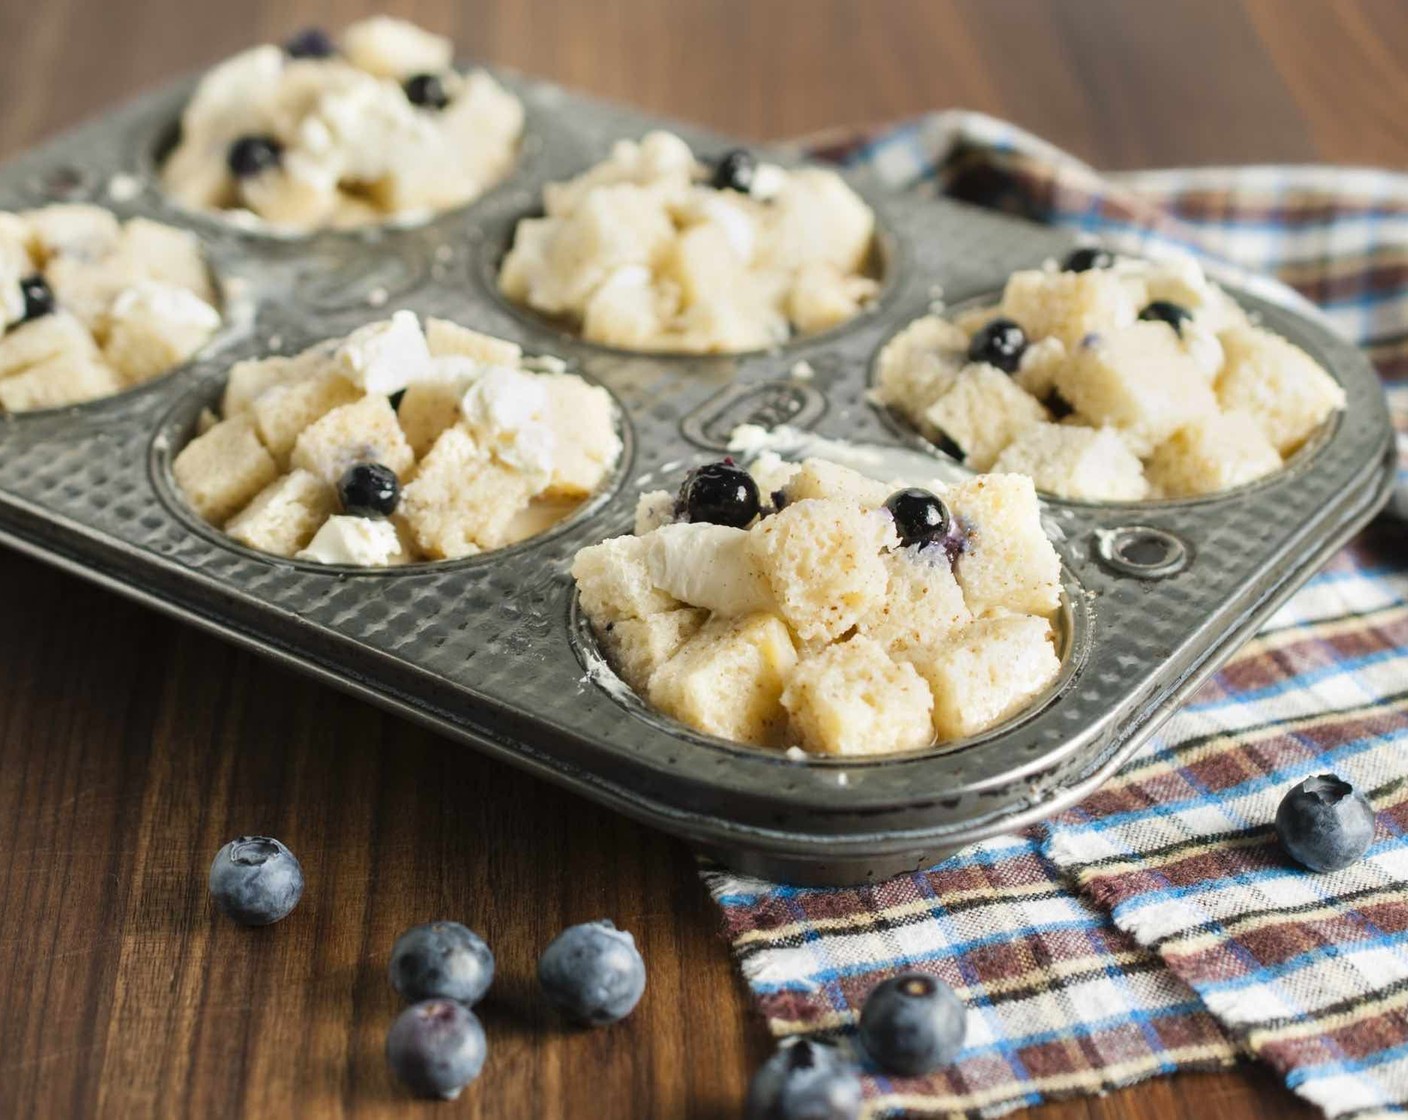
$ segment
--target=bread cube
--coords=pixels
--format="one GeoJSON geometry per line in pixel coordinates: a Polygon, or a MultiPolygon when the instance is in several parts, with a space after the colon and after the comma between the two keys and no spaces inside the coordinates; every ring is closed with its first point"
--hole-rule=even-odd
{"type": "Polygon", "coordinates": [[[786,624],[771,614],[757,614],[735,619],[713,619],[652,674],[648,684],[647,699],[654,708],[699,731],[743,743],[778,746],[785,732],[786,714],[780,702],[786,682],[796,663],[796,652],[786,624]]]}
{"type": "Polygon", "coordinates": [[[1114,429],[1041,423],[1024,430],[1002,453],[993,466],[995,472],[1020,474],[1030,477],[1038,490],[1068,498],[1087,501],[1140,501],[1148,496],[1148,486],[1142,464],[1114,429]]]}
{"type": "Polygon", "coordinates": [[[871,278],[844,273],[831,263],[819,262],[806,265],[797,271],[786,300],[787,315],[798,331],[805,334],[827,330],[853,318],[879,291],[879,284],[871,278]]]}
{"type": "Polygon", "coordinates": [[[384,465],[402,477],[414,464],[414,456],[398,424],[395,413],[385,396],[368,395],[352,403],[333,408],[302,431],[296,439],[290,458],[292,467],[310,470],[332,486],[336,486],[343,473],[357,462],[375,462],[384,465]]]}
{"type": "Polygon", "coordinates": [[[719,224],[707,223],[694,226],[682,232],[673,240],[661,263],[661,274],[678,284],[684,302],[691,304],[708,300],[716,293],[729,291],[747,283],[746,262],[731,242],[727,229],[719,224]]]}
{"type": "Polygon", "coordinates": [[[725,616],[738,616],[776,610],[771,589],[751,548],[749,533],[743,529],[702,522],[680,522],[663,526],[644,537],[646,567],[653,584],[681,602],[725,616]]]}
{"type": "Polygon", "coordinates": [[[890,485],[828,460],[809,457],[790,477],[782,488],[785,501],[820,500],[852,501],[868,509],[879,509],[894,491],[890,485]]]}
{"type": "Polygon", "coordinates": [[[1049,337],[1030,343],[1023,353],[1014,378],[1016,385],[1039,400],[1047,400],[1054,390],[1057,372],[1067,359],[1067,349],[1059,338],[1049,337]]]}
{"type": "MultiPolygon", "coordinates": [[[[324,374],[284,381],[268,387],[254,400],[250,411],[262,441],[283,469],[287,468],[296,441],[305,429],[334,409],[358,401],[362,396],[356,387],[337,373],[324,374]]],[[[327,479],[328,484],[335,485],[337,480],[327,479]]]]}
{"type": "Polygon", "coordinates": [[[933,702],[928,685],[910,663],[894,661],[877,641],[859,636],[802,657],[791,673],[781,701],[790,716],[789,730],[805,750],[828,755],[877,755],[924,748],[934,739],[931,713],[933,702]]]}
{"type": "Polygon", "coordinates": [[[939,315],[929,315],[915,321],[885,345],[879,356],[877,372],[877,394],[882,402],[915,417],[921,416],[952,384],[958,372],[967,363],[968,335],[961,328],[939,315]]]}
{"type": "Polygon", "coordinates": [[[960,371],[951,385],[923,414],[924,425],[948,437],[963,452],[965,464],[979,471],[989,468],[1003,449],[1023,431],[1047,418],[1046,410],[1036,399],[1017,386],[1007,374],[987,364],[971,364],[960,371]]]}
{"type": "Polygon", "coordinates": [[[279,475],[273,458],[260,442],[252,420],[247,417],[235,417],[221,422],[186,445],[172,463],[173,474],[186,499],[205,520],[220,527],[279,475]]]}
{"type": "Polygon", "coordinates": [[[221,401],[221,412],[226,419],[250,412],[257,397],[272,386],[292,377],[293,358],[281,356],[273,356],[261,359],[248,359],[237,362],[230,368],[221,401]]]}
{"type": "Polygon", "coordinates": [[[864,201],[835,173],[821,168],[802,168],[787,171],[778,193],[767,208],[756,257],[797,269],[812,263],[827,263],[847,273],[862,271],[873,246],[874,215],[864,201]]]}
{"type": "Polygon", "coordinates": [[[1071,350],[1070,360],[1056,372],[1055,383],[1062,396],[1093,426],[1113,426],[1122,430],[1135,453],[1146,453],[1186,424],[1217,410],[1217,401],[1199,367],[1167,324],[1155,321],[1143,321],[1087,341],[1071,350]]]}
{"type": "Polygon", "coordinates": [[[429,32],[408,21],[387,16],[376,16],[356,22],[345,29],[340,38],[341,51],[350,64],[377,76],[401,81],[415,74],[440,72],[449,68],[453,60],[453,45],[450,39],[429,32]]]}
{"type": "Polygon", "coordinates": [[[121,226],[116,216],[106,209],[87,204],[50,204],[21,214],[30,232],[30,248],[38,263],[46,269],[57,257],[68,257],[87,262],[96,261],[115,252],[120,244],[121,226]]]}
{"type": "Polygon", "coordinates": [[[291,557],[308,545],[323,522],[337,512],[337,501],[333,488],[310,471],[296,470],[275,480],[263,489],[248,505],[225,524],[225,533],[250,548],[284,557],[291,557]]]}
{"type": "Polygon", "coordinates": [[[198,238],[193,233],[141,217],[134,217],[123,225],[121,237],[121,254],[147,279],[186,290],[213,307],[216,301],[216,295],[198,238]]]}
{"type": "Polygon", "coordinates": [[[1281,337],[1259,327],[1246,326],[1224,331],[1220,337],[1226,361],[1216,384],[1217,397],[1224,409],[1245,411],[1256,419],[1268,439],[1282,456],[1289,456],[1303,444],[1332,413],[1344,407],[1346,398],[1342,387],[1303,350],[1281,337]]]}
{"type": "Polygon", "coordinates": [[[548,399],[547,421],[554,435],[552,478],[545,492],[546,496],[560,498],[583,498],[597,492],[617,462],[623,449],[617,432],[615,410],[609,393],[602,387],[590,384],[571,374],[542,374],[538,379],[546,390],[548,399]]]}
{"type": "Polygon", "coordinates": [[[708,611],[696,609],[680,609],[658,612],[645,618],[620,620],[607,623],[601,628],[600,635],[611,664],[623,681],[638,693],[644,695],[655,671],[678,652],[680,648],[702,628],[708,618],[708,611]]]}
{"type": "Polygon", "coordinates": [[[186,289],[153,281],[142,281],[118,295],[109,311],[107,336],[103,348],[106,359],[130,386],[146,381],[185,361],[206,344],[220,327],[220,315],[214,308],[186,289]]]}
{"type": "Polygon", "coordinates": [[[442,433],[461,420],[460,403],[463,393],[463,386],[458,380],[426,380],[408,386],[396,410],[399,422],[408,443],[417,458],[424,457],[442,433]]]}
{"type": "Polygon", "coordinates": [[[518,367],[522,359],[522,350],[517,344],[469,329],[451,321],[427,316],[424,327],[427,346],[432,357],[464,356],[482,364],[518,367]]]}
{"type": "Polygon", "coordinates": [[[100,340],[108,328],[108,312],[119,295],[142,279],[140,273],[121,255],[115,254],[96,260],[75,256],[60,256],[52,260],[45,269],[45,277],[54,293],[58,306],[78,319],[100,340]]]}
{"type": "Polygon", "coordinates": [[[0,381],[0,411],[17,412],[76,404],[106,396],[119,391],[123,386],[115,372],[98,357],[65,352],[52,356],[0,381]]]}
{"type": "Polygon", "coordinates": [[[0,378],[5,378],[55,356],[63,355],[71,359],[97,358],[98,351],[87,328],[75,318],[62,310],[52,314],[22,323],[0,337],[0,378]]]}
{"type": "Polygon", "coordinates": [[[667,317],[663,312],[659,290],[652,286],[649,271],[643,267],[627,266],[610,276],[587,300],[583,314],[582,333],[584,338],[609,345],[640,349],[663,346],[661,338],[667,317]]]}
{"type": "Polygon", "coordinates": [[[648,617],[659,612],[679,609],[684,605],[655,585],[647,566],[648,538],[625,534],[579,550],[574,557],[571,572],[576,584],[582,609],[597,627],[623,619],[648,617]]]}
{"type": "Polygon", "coordinates": [[[1137,313],[1147,300],[1137,284],[1109,269],[1093,269],[1083,272],[1030,270],[1013,273],[1006,283],[1000,308],[1001,314],[1018,322],[1030,340],[1056,336],[1070,349],[1092,332],[1106,334],[1123,329],[1136,321],[1137,313]]]}
{"type": "Polygon", "coordinates": [[[777,602],[779,613],[804,641],[836,639],[853,627],[884,594],[889,576],[881,552],[897,544],[892,520],[887,513],[863,510],[853,502],[814,500],[797,501],[758,523],[749,532],[754,559],[766,577],[777,602]]]}
{"type": "Polygon", "coordinates": [[[940,742],[976,735],[1023,708],[1054,681],[1061,668],[1053,645],[1050,625],[1045,618],[1015,615],[975,621],[955,639],[938,647],[916,648],[903,654],[928,683],[933,696],[933,727],[940,742]]]}
{"type": "Polygon", "coordinates": [[[1211,414],[1181,429],[1155,450],[1147,465],[1148,479],[1163,497],[1185,497],[1214,493],[1247,483],[1275,472],[1282,466],[1281,457],[1268,439],[1258,419],[1245,411],[1211,414]]]}
{"type": "Polygon", "coordinates": [[[1043,531],[1035,488],[1030,478],[1015,474],[989,474],[968,480],[953,488],[946,497],[951,510],[966,532],[966,544],[955,565],[955,574],[968,607],[975,617],[1009,613],[1049,615],[1059,607],[1061,570],[1059,557],[1043,531]]]}
{"type": "Polygon", "coordinates": [[[267,169],[252,177],[237,179],[236,184],[240,204],[270,224],[290,228],[315,228],[329,223],[339,207],[341,197],[336,179],[322,170],[312,159],[300,152],[294,151],[285,155],[282,166],[267,169]]]}
{"type": "Polygon", "coordinates": [[[533,494],[531,484],[521,472],[503,465],[487,455],[464,429],[457,427],[444,431],[420,465],[415,478],[403,489],[400,511],[421,550],[432,558],[451,559],[506,545],[513,517],[528,506],[533,494]]]}
{"type": "MultiPolygon", "coordinates": [[[[663,255],[674,238],[674,227],[657,197],[648,189],[625,182],[597,189],[584,196],[572,214],[559,220],[545,246],[544,267],[535,273],[527,298],[533,307],[549,313],[562,313],[585,304],[590,295],[611,275],[628,266],[650,266],[663,255]]],[[[512,250],[504,264],[505,282],[512,276],[512,250]]]]}
{"type": "Polygon", "coordinates": [[[857,623],[859,633],[877,642],[886,650],[893,651],[921,645],[935,645],[968,624],[972,617],[945,551],[941,548],[911,546],[886,553],[883,558],[888,574],[887,591],[883,597],[875,601],[857,623]]]}

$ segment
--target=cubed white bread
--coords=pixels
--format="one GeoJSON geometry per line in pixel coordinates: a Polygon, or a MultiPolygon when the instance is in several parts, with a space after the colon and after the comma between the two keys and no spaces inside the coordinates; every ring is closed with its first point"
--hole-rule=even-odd
{"type": "Polygon", "coordinates": [[[1216,386],[1218,399],[1225,410],[1242,410],[1255,417],[1268,439],[1282,456],[1288,456],[1301,446],[1332,413],[1345,407],[1345,395],[1342,387],[1301,348],[1261,327],[1245,326],[1228,330],[1219,335],[1226,360],[1216,386]]]}
{"type": "Polygon", "coordinates": [[[1275,472],[1282,466],[1282,458],[1267,437],[1257,418],[1246,412],[1230,411],[1204,417],[1180,430],[1153,451],[1146,468],[1149,480],[1161,496],[1184,497],[1214,493],[1247,483],[1275,472]]]}
{"type": "Polygon", "coordinates": [[[887,552],[883,558],[888,574],[887,590],[857,622],[858,631],[891,651],[922,645],[935,645],[968,624],[972,617],[945,551],[939,547],[911,546],[887,552]]]}
{"type": "Polygon", "coordinates": [[[129,385],[141,383],[168,371],[188,359],[210,340],[220,326],[220,313],[186,288],[153,281],[142,281],[118,294],[109,312],[103,351],[106,359],[129,385]]]}
{"type": "Polygon", "coordinates": [[[757,252],[759,259],[798,268],[810,263],[829,263],[845,272],[861,271],[873,248],[874,215],[864,201],[834,172],[819,168],[789,170],[768,210],[757,252]]]}
{"type": "Polygon", "coordinates": [[[38,269],[38,263],[31,251],[32,239],[28,221],[19,214],[0,210],[0,270],[16,277],[27,276],[38,269]]]}
{"type": "Polygon", "coordinates": [[[1142,321],[1102,335],[1072,349],[1070,360],[1055,373],[1056,389],[1093,426],[1112,426],[1122,429],[1135,452],[1146,453],[1186,424],[1217,410],[1217,401],[1200,368],[1167,324],[1156,321],[1142,321]]]}
{"type": "Polygon", "coordinates": [[[24,212],[21,216],[29,227],[31,253],[40,265],[46,268],[58,257],[70,257],[92,262],[117,251],[121,236],[121,226],[116,216],[109,211],[89,204],[55,204],[24,212]]]}
{"type": "Polygon", "coordinates": [[[108,312],[121,293],[142,279],[140,274],[120,253],[95,260],[74,256],[57,256],[45,267],[45,278],[53,292],[58,306],[81,321],[100,341],[108,328],[108,312]]]}
{"type": "Polygon", "coordinates": [[[804,749],[815,753],[848,756],[885,754],[923,748],[933,740],[932,711],[933,702],[929,687],[912,665],[892,659],[877,641],[859,636],[802,657],[790,675],[781,702],[789,714],[789,731],[804,749]]]}
{"type": "Polygon", "coordinates": [[[1149,489],[1142,464],[1114,429],[1044,423],[1030,427],[1009,444],[993,466],[995,472],[1029,475],[1038,490],[1068,498],[1089,501],[1137,501],[1147,497],[1149,489]]]}
{"type": "Polygon", "coordinates": [[[785,501],[824,500],[852,501],[868,509],[876,509],[882,506],[893,491],[890,485],[828,460],[810,457],[788,478],[782,489],[785,501]]]}
{"type": "Polygon", "coordinates": [[[743,529],[703,522],[680,522],[661,527],[645,536],[645,564],[653,584],[681,602],[725,616],[738,616],[776,610],[771,588],[750,545],[749,533],[743,529]]]}
{"type": "Polygon", "coordinates": [[[375,75],[399,81],[419,73],[435,73],[449,68],[453,58],[453,44],[448,38],[431,33],[407,21],[387,16],[374,16],[349,25],[339,37],[343,55],[350,64],[375,75]]]}
{"type": "Polygon", "coordinates": [[[309,544],[321,524],[336,512],[336,498],[332,487],[311,472],[296,470],[275,480],[258,493],[248,505],[225,524],[225,532],[235,540],[253,549],[285,557],[291,557],[309,544]]]}
{"type": "Polygon", "coordinates": [[[517,367],[521,364],[522,350],[517,344],[469,329],[451,321],[427,316],[424,327],[427,346],[432,357],[463,356],[483,364],[517,367]]]}
{"type": "Polygon", "coordinates": [[[119,391],[124,386],[115,371],[99,358],[85,354],[59,353],[0,381],[0,411],[18,412],[76,404],[106,396],[119,391]]]}
{"type": "Polygon", "coordinates": [[[215,305],[216,295],[198,238],[194,233],[140,217],[134,217],[123,224],[120,251],[146,279],[185,289],[208,304],[215,305]]]}
{"type": "Polygon", "coordinates": [[[676,496],[669,491],[656,490],[643,493],[638,498],[635,512],[634,533],[638,536],[643,536],[665,525],[671,524],[675,519],[676,496]]]}
{"type": "Polygon", "coordinates": [[[221,412],[226,419],[250,412],[256,398],[270,387],[291,377],[294,359],[284,356],[272,356],[267,358],[242,360],[232,365],[229,371],[221,401],[221,412]]]}
{"type": "Polygon", "coordinates": [[[609,393],[602,387],[590,384],[571,374],[538,374],[548,396],[547,421],[554,435],[552,478],[544,494],[559,498],[583,498],[597,491],[620,457],[622,444],[616,428],[615,410],[609,393]]]}
{"type": "Polygon", "coordinates": [[[647,696],[650,705],[692,728],[735,741],[767,746],[780,744],[785,732],[786,714],[780,702],[786,682],[796,663],[796,652],[787,626],[774,615],[758,614],[738,619],[712,619],[650,677],[647,696]]]}
{"type": "Polygon", "coordinates": [[[236,417],[221,422],[186,445],[173,461],[172,468],[175,479],[186,499],[205,520],[219,526],[245,506],[278,475],[277,464],[259,439],[252,420],[247,417],[236,417]]]}
{"type": "Polygon", "coordinates": [[[928,315],[913,322],[882,348],[877,364],[877,393],[882,402],[916,417],[921,416],[949,387],[967,361],[968,335],[960,327],[938,315],[928,315]]]}
{"type": "Polygon", "coordinates": [[[1032,479],[1018,474],[989,474],[968,480],[954,487],[945,499],[967,533],[966,546],[955,563],[955,574],[968,607],[975,617],[1007,613],[1051,615],[1060,603],[1060,560],[1041,525],[1040,509],[1032,479]]]}
{"type": "Polygon", "coordinates": [[[1094,269],[1083,272],[1018,271],[1010,276],[1004,289],[1000,312],[1020,324],[1030,340],[1055,336],[1071,349],[1091,332],[1112,333],[1135,322],[1138,312],[1146,301],[1139,285],[1109,269],[1094,269]]]}
{"type": "Polygon", "coordinates": [[[1046,410],[1040,402],[1015,384],[1010,376],[990,365],[975,362],[961,370],[952,384],[923,414],[924,426],[949,438],[963,452],[965,464],[976,470],[987,470],[1007,445],[1025,430],[1047,418],[1046,410]]]}
{"type": "Polygon", "coordinates": [[[785,316],[755,294],[759,290],[757,284],[749,283],[742,288],[715,294],[714,298],[699,301],[687,306],[680,316],[680,338],[666,338],[661,341],[662,348],[695,352],[729,353],[766,348],[785,341],[790,333],[785,316]]]}
{"type": "Polygon", "coordinates": [[[1052,642],[1050,623],[1044,618],[1012,615],[975,621],[955,639],[937,647],[913,649],[904,655],[927,682],[933,695],[933,727],[938,741],[948,741],[980,733],[1023,708],[1055,679],[1061,667],[1052,642]]]}
{"type": "MultiPolygon", "coordinates": [[[[588,298],[583,314],[582,333],[586,339],[621,347],[642,349],[662,346],[662,334],[673,310],[662,297],[663,289],[652,285],[649,271],[643,266],[625,266],[609,276],[588,298]]],[[[678,294],[672,285],[668,291],[678,294]]]]}
{"type": "Polygon", "coordinates": [[[334,487],[348,468],[359,462],[377,462],[401,476],[406,475],[416,460],[399,426],[395,413],[385,396],[369,395],[353,402],[334,408],[312,423],[298,435],[290,459],[292,467],[310,470],[334,487]]]}
{"type": "Polygon", "coordinates": [[[63,311],[22,323],[0,337],[0,378],[9,377],[29,367],[59,355],[73,359],[98,357],[98,352],[90,333],[80,321],[63,311]]]}
{"type": "Polygon", "coordinates": [[[329,224],[339,207],[341,197],[336,180],[300,151],[285,155],[281,166],[267,169],[256,175],[235,180],[239,204],[273,226],[290,228],[313,227],[329,224]]]}
{"type": "Polygon", "coordinates": [[[716,292],[727,292],[747,283],[746,262],[736,249],[726,226],[706,222],[684,230],[669,244],[660,261],[660,274],[678,285],[684,302],[690,304],[708,301],[716,292]]]}
{"type": "Polygon", "coordinates": [[[407,387],[396,410],[399,422],[408,443],[417,459],[424,457],[442,433],[457,423],[461,417],[460,402],[465,388],[458,380],[428,380],[415,383],[407,387]]]}
{"type": "Polygon", "coordinates": [[[1067,359],[1067,349],[1059,338],[1048,337],[1029,344],[1023,353],[1014,380],[1019,387],[1040,400],[1046,400],[1054,390],[1057,372],[1067,359]]]}
{"type": "MultiPolygon", "coordinates": [[[[262,441],[283,469],[287,468],[291,454],[299,437],[305,429],[334,409],[358,401],[362,397],[358,388],[336,373],[330,372],[273,384],[257,396],[250,410],[262,441]]],[[[335,480],[328,479],[329,484],[335,484],[335,480]]]]}
{"type": "Polygon", "coordinates": [[[799,333],[808,334],[832,328],[851,319],[878,294],[879,286],[872,278],[848,274],[829,262],[807,264],[797,271],[786,300],[787,315],[799,333]]]}
{"type": "Polygon", "coordinates": [[[400,511],[423,553],[435,559],[451,559],[506,545],[514,517],[528,507],[534,491],[526,476],[485,454],[466,431],[457,427],[444,431],[420,465],[415,477],[403,490],[400,511]]]}
{"type": "Polygon", "coordinates": [[[623,619],[648,617],[659,612],[678,609],[684,605],[655,585],[647,566],[648,537],[622,535],[579,550],[574,557],[571,572],[576,584],[582,608],[597,627],[623,619]]]}
{"type": "Polygon", "coordinates": [[[885,593],[888,575],[881,552],[898,544],[891,517],[882,511],[866,511],[854,502],[815,500],[796,501],[749,530],[754,558],[770,585],[781,615],[803,640],[835,640],[851,628],[885,593]]]}
{"type": "Polygon", "coordinates": [[[678,652],[681,647],[700,630],[708,619],[708,611],[696,609],[679,609],[659,612],[641,619],[622,619],[604,624],[600,633],[609,661],[624,682],[643,696],[655,671],[678,652]]]}

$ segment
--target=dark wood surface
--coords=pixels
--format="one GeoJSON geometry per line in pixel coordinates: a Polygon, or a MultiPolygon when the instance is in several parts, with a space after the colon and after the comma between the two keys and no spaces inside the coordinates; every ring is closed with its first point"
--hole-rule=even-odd
{"type": "MultiPolygon", "coordinates": [[[[5,551],[0,558],[0,962],[0,1117],[241,1116],[736,1117],[749,1072],[769,1046],[731,969],[714,913],[683,847],[184,627],[5,551]],[[497,950],[501,979],[485,1011],[493,1053],[482,1080],[455,1106],[416,1105],[394,1088],[381,1061],[382,1036],[397,1006],[382,971],[393,936],[408,924],[448,915],[480,929],[497,950]],[[582,1035],[557,1030],[531,997],[535,955],[563,924],[605,915],[636,932],[650,967],[650,988],[639,1012],[620,1028],[582,1035]],[[279,926],[250,933],[211,916],[203,883],[211,856],[228,837],[269,831],[300,855],[310,882],[303,905],[279,926]]],[[[526,0],[193,4],[188,0],[0,0],[0,157],[148,86],[309,22],[336,24],[384,8],[453,34],[466,51],[594,92],[758,138],[872,122],[936,107],[963,105],[1010,117],[1104,167],[1315,159],[1402,165],[1408,157],[1408,7],[1400,0],[652,0],[526,0]]],[[[1309,1116],[1269,1073],[1251,1068],[1224,1075],[1165,1079],[1108,1097],[1048,1107],[1041,1119],[1309,1116]]]]}

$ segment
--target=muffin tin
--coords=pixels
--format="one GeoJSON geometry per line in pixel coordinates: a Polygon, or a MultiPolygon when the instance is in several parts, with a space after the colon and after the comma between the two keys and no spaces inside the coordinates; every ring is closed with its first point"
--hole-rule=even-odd
{"type": "Polygon", "coordinates": [[[997,290],[1006,274],[1067,250],[1068,236],[945,201],[890,193],[866,175],[847,175],[876,210],[887,264],[883,296],[844,327],[761,354],[707,358],[628,354],[579,341],[500,298],[492,278],[518,218],[536,210],[542,183],[574,174],[601,158],[614,140],[669,126],[705,155],[733,146],[728,139],[566,93],[553,85],[498,74],[528,107],[524,149],[517,171],[478,202],[415,227],[285,238],[183,211],[161,199],[154,162],[191,87],[189,83],[142,99],[0,168],[0,209],[85,199],[199,232],[224,289],[252,300],[255,311],[184,370],[123,395],[74,408],[0,420],[0,540],[217,633],[680,837],[738,870],[800,883],[858,882],[925,865],[974,840],[1033,821],[1078,801],[1116,768],[1300,584],[1386,502],[1392,484],[1390,423],[1376,376],[1357,351],[1310,318],[1234,292],[1269,325],[1308,350],[1345,385],[1349,404],[1308,452],[1275,477],[1222,497],[1126,506],[1047,501],[1044,511],[1065,565],[1065,668],[1056,688],[1037,706],[981,738],[936,750],[880,760],[801,759],[702,737],[646,710],[609,672],[575,606],[569,564],[578,547],[627,530],[640,489],[676,485],[683,469],[716,456],[737,423],[786,424],[832,438],[903,447],[911,439],[868,400],[870,368],[883,343],[926,309],[938,289],[952,300],[997,290]],[[520,343],[528,353],[558,354],[613,393],[621,409],[627,447],[613,486],[579,516],[522,545],[456,562],[372,571],[322,570],[249,552],[209,530],[182,503],[169,464],[237,358],[301,348],[402,308],[443,316],[520,343]]]}

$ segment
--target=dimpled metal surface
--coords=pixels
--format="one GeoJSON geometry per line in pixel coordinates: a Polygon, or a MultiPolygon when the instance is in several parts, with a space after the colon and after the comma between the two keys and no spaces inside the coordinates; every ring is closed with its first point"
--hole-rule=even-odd
{"type": "Polygon", "coordinates": [[[604,156],[612,141],[668,123],[706,157],[732,146],[726,139],[571,95],[553,86],[502,74],[529,109],[523,156],[513,176],[478,202],[419,227],[281,238],[178,209],[163,200],[154,173],[190,84],[138,101],[0,168],[0,209],[87,200],[194,230],[203,238],[230,307],[252,305],[190,366],[124,395],[79,407],[0,420],[0,536],[14,546],[210,629],[682,837],[740,870],[801,882],[854,882],[924,865],[969,842],[1051,813],[1092,790],[1298,585],[1381,506],[1389,490],[1390,424],[1374,372],[1354,349],[1308,319],[1248,298],[1267,323],[1307,349],[1345,385],[1349,408],[1280,475],[1220,498],[1124,506],[1048,501],[1046,514],[1066,566],[1065,671],[1048,698],[1030,712],[974,742],[883,760],[800,760],[697,736],[651,713],[606,675],[573,603],[569,564],[577,548],[626,529],[640,489],[676,485],[682,468],[711,459],[737,422],[790,423],[833,438],[923,446],[867,400],[874,356],[889,336],[927,309],[939,288],[950,302],[998,289],[1008,272],[1066,252],[1068,236],[944,201],[889,194],[862,176],[851,179],[877,210],[886,264],[885,292],[875,307],[843,327],[769,352],[724,359],[633,355],[585,343],[502,301],[492,280],[517,218],[535,211],[543,182],[571,176],[604,156]],[[443,316],[564,359],[614,393],[627,449],[612,487],[578,516],[540,537],[480,558],[380,572],[328,569],[265,557],[232,544],[185,509],[170,477],[170,463],[237,358],[296,350],[402,308],[443,316]],[[1134,525],[1173,535],[1185,550],[1179,570],[1144,579],[1102,561],[1100,535],[1134,525]]]}

